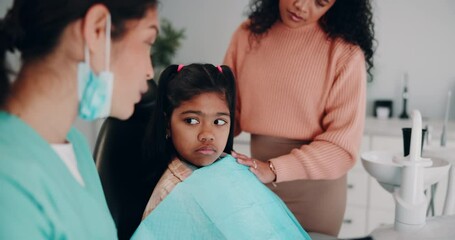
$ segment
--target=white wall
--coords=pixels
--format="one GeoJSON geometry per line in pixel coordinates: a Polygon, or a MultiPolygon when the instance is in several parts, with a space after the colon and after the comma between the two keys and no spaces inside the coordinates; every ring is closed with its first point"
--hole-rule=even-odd
{"type": "MultiPolygon", "coordinates": [[[[419,108],[424,116],[432,118],[442,118],[444,113],[447,90],[451,89],[455,93],[455,0],[375,0],[374,4],[375,8],[375,27],[378,46],[375,58],[374,82],[368,85],[368,115],[372,114],[372,102],[376,99],[388,98],[394,100],[394,115],[397,116],[402,110],[401,102],[402,80],[404,72],[408,72],[410,80],[409,87],[408,113],[415,108],[419,108]]],[[[175,59],[175,63],[206,62],[217,64],[221,63],[232,33],[245,16],[248,0],[213,1],[203,0],[170,0],[162,1],[161,16],[170,19],[177,28],[185,27],[187,38],[175,59]]],[[[452,119],[455,119],[455,96],[452,100],[452,119]]]]}
{"type": "MultiPolygon", "coordinates": [[[[368,99],[371,103],[372,99],[385,98],[395,99],[394,104],[396,115],[400,113],[402,109],[400,99],[403,81],[403,74],[406,70],[409,74],[409,109],[417,108],[421,110],[423,115],[432,118],[443,118],[448,89],[455,93],[455,0],[377,0],[375,9],[378,46],[375,62],[375,82],[368,85],[368,99]]],[[[453,120],[455,117],[455,100],[452,96],[451,114],[453,120]]]]}
{"type": "MultiPolygon", "coordinates": [[[[394,100],[394,115],[397,116],[401,111],[402,74],[406,71],[410,74],[408,110],[419,108],[424,116],[435,119],[441,119],[444,113],[447,90],[451,89],[454,93],[452,98],[451,119],[455,120],[455,0],[375,0],[376,35],[378,42],[378,47],[375,58],[374,82],[368,85],[368,114],[371,115],[372,102],[376,99],[388,98],[394,100]]],[[[209,62],[215,64],[221,64],[231,35],[245,16],[249,0],[230,0],[226,1],[216,0],[161,0],[160,13],[162,17],[167,18],[178,28],[184,27],[186,32],[186,38],[174,61],[176,63],[209,62]]],[[[96,132],[95,124],[85,123],[78,121],[76,125],[86,134],[92,144],[95,140],[96,132]]],[[[11,5],[12,0],[0,0],[0,15],[3,16],[7,7],[11,5]]]]}
{"type": "Polygon", "coordinates": [[[161,0],[161,4],[159,10],[161,17],[169,19],[176,28],[185,28],[185,33],[186,37],[175,59],[175,63],[187,64],[197,62],[204,62],[216,64],[221,64],[232,34],[244,18],[243,16],[247,9],[248,0],[193,0],[189,1],[185,0],[169,0],[165,1],[161,0]]]}

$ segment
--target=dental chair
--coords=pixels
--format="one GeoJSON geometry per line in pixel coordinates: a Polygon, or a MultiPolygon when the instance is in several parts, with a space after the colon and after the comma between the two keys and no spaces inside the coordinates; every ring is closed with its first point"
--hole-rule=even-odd
{"type": "Polygon", "coordinates": [[[145,177],[147,169],[143,168],[141,163],[142,159],[142,149],[143,139],[145,135],[146,126],[154,109],[157,93],[157,84],[152,80],[148,81],[149,89],[138,104],[136,104],[133,115],[127,120],[123,121],[109,117],[103,123],[97,138],[94,153],[94,157],[103,187],[108,206],[117,228],[119,239],[129,239],[141,221],[142,215],[149,198],[153,190],[150,181],[146,181],[145,177]]]}

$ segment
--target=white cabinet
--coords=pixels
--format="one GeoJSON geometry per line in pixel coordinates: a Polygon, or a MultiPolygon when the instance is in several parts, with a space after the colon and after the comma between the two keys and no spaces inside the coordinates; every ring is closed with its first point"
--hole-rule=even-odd
{"type": "Polygon", "coordinates": [[[368,220],[367,233],[364,234],[367,235],[370,233],[375,229],[381,226],[386,225],[393,224],[394,222],[394,210],[378,210],[371,208],[372,209],[368,209],[368,220]]]}
{"type": "MultiPolygon", "coordinates": [[[[347,194],[347,204],[342,226],[338,238],[351,238],[364,236],[367,230],[367,217],[368,217],[366,209],[368,208],[368,185],[370,178],[364,169],[360,160],[360,156],[359,156],[353,168],[349,172],[347,176],[347,185],[348,189],[347,194]]],[[[362,139],[361,148],[361,152],[366,151],[370,148],[371,142],[369,136],[364,136],[362,139]]]]}
{"type": "Polygon", "coordinates": [[[339,235],[340,238],[347,238],[344,236],[348,236],[353,238],[356,237],[360,237],[365,235],[364,233],[367,226],[366,223],[366,219],[367,215],[366,214],[365,207],[359,207],[351,205],[348,205],[346,209],[345,214],[342,225],[339,235]]]}
{"type": "Polygon", "coordinates": [[[368,180],[368,175],[363,172],[357,171],[359,172],[355,172],[353,171],[348,175],[347,184],[348,190],[347,203],[348,205],[359,206],[363,206],[363,207],[367,206],[367,202],[368,180]]]}
{"type": "Polygon", "coordinates": [[[348,175],[347,184],[348,189],[347,198],[347,205],[345,213],[341,230],[339,236],[340,238],[353,237],[358,237],[364,235],[367,225],[366,219],[367,215],[366,210],[368,202],[368,197],[367,193],[368,189],[368,178],[369,178],[365,172],[357,171],[353,171],[348,175]]]}

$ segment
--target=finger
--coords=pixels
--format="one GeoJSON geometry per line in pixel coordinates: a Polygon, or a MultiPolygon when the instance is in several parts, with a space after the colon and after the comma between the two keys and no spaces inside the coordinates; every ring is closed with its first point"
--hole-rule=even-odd
{"type": "Polygon", "coordinates": [[[231,154],[234,158],[237,158],[238,156],[238,154],[233,150],[232,149],[231,154]]]}
{"type": "Polygon", "coordinates": [[[250,164],[251,161],[246,160],[248,159],[237,158],[237,162],[243,165],[248,166],[252,166],[251,162],[250,164]]]}
{"type": "Polygon", "coordinates": [[[243,165],[247,166],[254,169],[257,169],[258,166],[256,162],[251,160],[252,159],[247,158],[249,159],[238,158],[238,162],[243,165]]]}
{"type": "Polygon", "coordinates": [[[245,156],[240,155],[236,157],[238,158],[236,159],[242,159],[244,161],[251,161],[251,159],[245,156]]]}
{"type": "Polygon", "coordinates": [[[246,159],[249,158],[249,157],[243,154],[236,152],[232,151],[231,154],[234,158],[242,158],[246,159]]]}
{"type": "Polygon", "coordinates": [[[251,158],[245,155],[246,154],[239,153],[238,152],[236,153],[237,157],[246,158],[251,158]]]}

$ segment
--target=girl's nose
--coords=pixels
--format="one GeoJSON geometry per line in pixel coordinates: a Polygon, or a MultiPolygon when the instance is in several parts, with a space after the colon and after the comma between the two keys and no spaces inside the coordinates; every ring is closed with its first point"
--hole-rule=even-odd
{"type": "Polygon", "coordinates": [[[203,131],[199,134],[198,139],[201,142],[208,142],[208,141],[210,142],[214,140],[214,135],[209,131],[205,130],[203,131]]]}
{"type": "Polygon", "coordinates": [[[212,137],[201,137],[200,140],[202,142],[212,141],[215,139],[212,137]]]}

